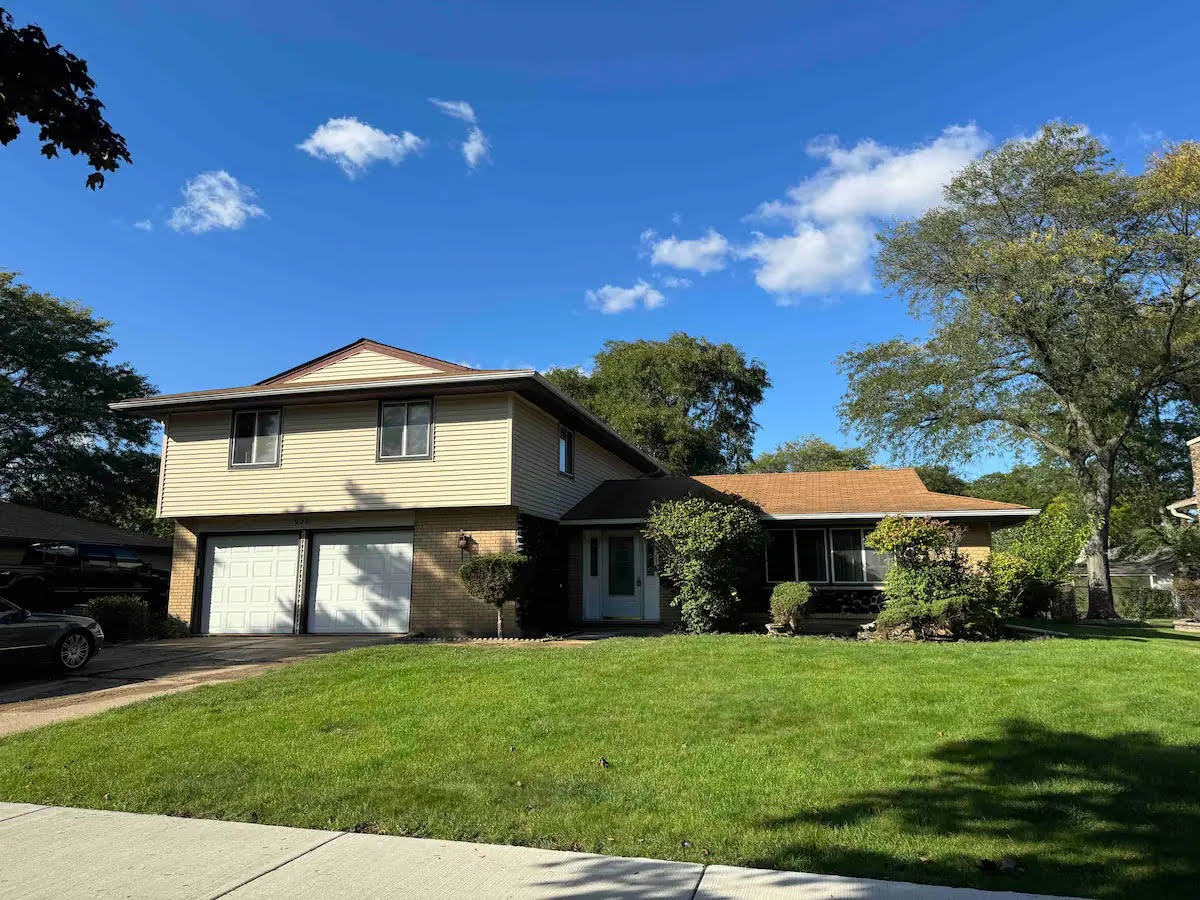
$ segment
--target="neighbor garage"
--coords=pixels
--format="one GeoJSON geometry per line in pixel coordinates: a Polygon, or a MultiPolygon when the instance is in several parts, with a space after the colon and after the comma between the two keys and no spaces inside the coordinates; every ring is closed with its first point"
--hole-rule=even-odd
{"type": "Polygon", "coordinates": [[[413,550],[412,529],[359,530],[213,535],[206,538],[199,629],[208,634],[289,634],[302,630],[311,633],[400,633],[409,629],[413,550]],[[306,578],[300,579],[301,555],[307,541],[306,578]]]}

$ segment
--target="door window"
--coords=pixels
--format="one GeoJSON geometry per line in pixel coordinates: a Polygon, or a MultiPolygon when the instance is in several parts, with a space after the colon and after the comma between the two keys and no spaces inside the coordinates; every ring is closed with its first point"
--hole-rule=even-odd
{"type": "Polygon", "coordinates": [[[632,596],[635,592],[635,540],[633,536],[610,536],[608,544],[608,591],[609,595],[632,596]]]}

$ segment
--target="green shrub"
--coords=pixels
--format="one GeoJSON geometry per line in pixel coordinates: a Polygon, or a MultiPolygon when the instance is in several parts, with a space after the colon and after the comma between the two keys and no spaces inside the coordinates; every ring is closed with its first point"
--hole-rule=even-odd
{"type": "Polygon", "coordinates": [[[496,607],[497,623],[497,637],[503,637],[503,626],[502,611],[504,603],[518,600],[521,594],[528,561],[527,557],[514,553],[497,553],[475,556],[462,565],[459,571],[459,577],[468,593],[473,597],[496,607]]]}
{"type": "Polygon", "coordinates": [[[156,616],[154,621],[156,632],[153,637],[164,639],[179,639],[191,637],[191,629],[187,622],[177,616],[169,614],[156,616]]]}
{"type": "Polygon", "coordinates": [[[775,586],[770,597],[770,608],[773,621],[776,625],[784,626],[794,631],[803,615],[805,606],[812,596],[812,586],[806,582],[783,582],[775,586]]]}
{"type": "Polygon", "coordinates": [[[915,638],[993,638],[998,635],[1003,613],[996,602],[996,592],[986,570],[973,566],[959,550],[962,530],[939,520],[890,516],[883,519],[866,540],[867,545],[878,552],[892,555],[894,562],[884,578],[885,603],[876,621],[878,632],[884,636],[908,631],[915,638]]]}
{"type": "Polygon", "coordinates": [[[1142,620],[1153,618],[1167,618],[1175,615],[1175,605],[1170,591],[1151,588],[1147,586],[1139,586],[1123,592],[1114,597],[1117,613],[1123,617],[1142,620]]]}
{"type": "Polygon", "coordinates": [[[1000,550],[990,553],[986,566],[991,582],[995,605],[999,614],[1005,618],[1017,615],[1034,581],[1030,564],[1023,558],[1000,550]]]}
{"type": "Polygon", "coordinates": [[[1200,618],[1200,580],[1176,575],[1173,580],[1173,593],[1177,606],[1178,613],[1184,617],[1200,618]]]}
{"type": "Polygon", "coordinates": [[[760,565],[765,536],[754,508],[745,503],[690,497],[654,504],[647,521],[644,534],[656,543],[660,574],[670,581],[676,589],[671,604],[679,607],[685,628],[693,632],[710,632],[729,627],[735,623],[741,602],[739,590],[750,565],[760,565]]]}
{"type": "Polygon", "coordinates": [[[103,630],[107,641],[116,642],[131,640],[144,640],[154,635],[154,616],[146,600],[140,597],[127,595],[96,597],[85,605],[88,615],[97,621],[103,630]]]}
{"type": "Polygon", "coordinates": [[[178,617],[153,610],[145,598],[128,595],[98,597],[85,604],[86,613],[100,624],[105,634],[106,641],[113,642],[152,639],[172,639],[190,637],[191,630],[187,623],[178,617]]]}

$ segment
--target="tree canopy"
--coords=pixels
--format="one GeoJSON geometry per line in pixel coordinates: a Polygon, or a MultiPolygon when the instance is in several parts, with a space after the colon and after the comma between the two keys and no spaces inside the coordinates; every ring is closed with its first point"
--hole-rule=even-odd
{"type": "Polygon", "coordinates": [[[757,426],[752,414],[770,383],[765,367],[729,343],[717,344],[679,332],[666,340],[608,341],[594,357],[592,372],[559,368],[545,372],[547,379],[604,420],[630,442],[664,462],[672,471],[689,474],[715,474],[739,471],[751,461],[753,439],[757,426]]]}
{"type": "Polygon", "coordinates": [[[38,292],[16,281],[14,273],[0,271],[0,496],[48,510],[145,530],[151,525],[157,480],[157,456],[143,450],[152,435],[149,421],[116,414],[107,406],[111,402],[154,393],[153,386],[129,365],[108,359],[117,345],[108,333],[109,325],[81,305],[38,292]]]}
{"type": "Polygon", "coordinates": [[[42,29],[32,24],[16,29],[11,15],[0,7],[0,144],[7,145],[19,136],[18,115],[39,127],[38,139],[43,142],[41,153],[48,158],[56,157],[60,149],[86,156],[93,171],[86,179],[86,186],[94,190],[104,186],[104,172],[114,172],[121,162],[132,163],[123,137],[115,132],[103,116],[104,105],[94,94],[95,83],[89,75],[86,61],[65,50],[60,44],[51,45],[42,29]]]}
{"type": "Polygon", "coordinates": [[[1032,446],[1049,458],[1061,460],[1079,493],[1092,526],[1087,541],[1090,616],[1114,616],[1107,556],[1115,478],[1130,454],[1131,438],[1155,408],[1164,409],[1196,387],[1200,366],[1200,316],[1196,302],[1200,264],[1200,145],[1184,142],[1150,159],[1143,174],[1131,176],[1119,168],[1099,141],[1078,126],[1050,122],[1034,139],[1010,141],[966,167],[946,188],[943,204],[914,220],[898,222],[881,234],[878,270],[882,282],[908,299],[911,312],[931,325],[928,337],[918,340],[897,338],[848,352],[839,361],[850,385],[841,407],[842,417],[871,443],[942,461],[965,459],[982,448],[1032,446]]]}
{"type": "Polygon", "coordinates": [[[744,468],[746,472],[765,473],[831,471],[867,469],[872,466],[871,454],[866,447],[851,447],[839,448],[830,442],[815,435],[807,435],[781,443],[772,451],[762,453],[744,468]]]}

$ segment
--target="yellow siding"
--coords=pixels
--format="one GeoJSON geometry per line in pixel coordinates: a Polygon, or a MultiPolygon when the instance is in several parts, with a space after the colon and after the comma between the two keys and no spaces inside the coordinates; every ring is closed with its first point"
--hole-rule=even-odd
{"type": "Polygon", "coordinates": [[[230,417],[229,411],[173,414],[168,425],[164,455],[160,515],[166,517],[220,515],[334,512],[358,510],[504,505],[510,503],[509,402],[505,394],[460,398],[443,398],[435,400],[432,459],[376,462],[377,403],[370,401],[284,407],[281,465],[275,468],[235,469],[228,468],[230,417]]]}
{"type": "Polygon", "coordinates": [[[347,379],[370,378],[376,377],[383,379],[400,376],[407,376],[425,374],[438,374],[439,370],[369,350],[363,349],[349,356],[316,370],[287,380],[290,383],[307,383],[347,379]]]}
{"type": "Polygon", "coordinates": [[[988,523],[978,524],[973,522],[964,529],[961,547],[964,556],[973,561],[979,563],[986,562],[990,555],[991,549],[991,529],[988,523]]]}
{"type": "Polygon", "coordinates": [[[540,409],[518,398],[514,398],[512,447],[512,502],[524,512],[552,519],[557,519],[605,480],[638,477],[638,470],[577,432],[575,442],[575,478],[563,476],[558,470],[558,422],[540,409]]]}

